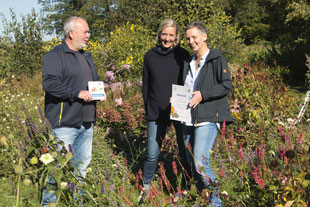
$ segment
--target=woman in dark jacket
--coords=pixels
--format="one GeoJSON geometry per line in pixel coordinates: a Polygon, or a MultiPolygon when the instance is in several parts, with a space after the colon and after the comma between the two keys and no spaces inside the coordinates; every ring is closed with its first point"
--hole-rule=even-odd
{"type": "MultiPolygon", "coordinates": [[[[233,88],[232,82],[228,68],[227,61],[219,49],[215,50],[208,48],[206,41],[207,39],[206,26],[201,22],[192,22],[186,29],[186,41],[189,47],[193,50],[194,54],[184,65],[183,77],[184,85],[192,90],[192,98],[189,104],[191,108],[191,120],[185,123],[183,129],[184,143],[186,147],[186,152],[188,160],[195,167],[194,174],[197,189],[201,192],[205,188],[210,186],[210,181],[215,182],[215,177],[210,166],[210,155],[220,124],[226,121],[226,123],[232,122],[227,96],[228,92],[233,88]]],[[[216,188],[212,194],[209,201],[212,206],[222,206],[222,201],[217,195],[216,188]]]]}
{"type": "MultiPolygon", "coordinates": [[[[179,29],[177,23],[171,19],[164,19],[159,26],[157,34],[157,42],[158,46],[152,48],[144,55],[143,78],[143,96],[145,108],[145,117],[147,121],[147,149],[143,172],[144,190],[147,191],[154,176],[161,147],[163,138],[165,137],[167,130],[170,125],[170,121],[169,117],[171,108],[169,100],[172,92],[172,84],[182,84],[182,79],[184,63],[184,59],[190,57],[189,53],[184,49],[180,47],[179,40],[179,29]]],[[[180,153],[182,163],[187,170],[188,168],[184,145],[182,137],[182,124],[179,122],[173,121],[179,147],[179,155],[180,153]]]]}

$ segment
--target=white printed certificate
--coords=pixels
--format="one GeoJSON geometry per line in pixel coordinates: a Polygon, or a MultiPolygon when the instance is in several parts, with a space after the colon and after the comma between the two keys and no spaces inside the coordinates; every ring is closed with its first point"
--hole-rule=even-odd
{"type": "Polygon", "coordinates": [[[188,88],[184,86],[172,84],[172,91],[171,108],[170,119],[185,122],[190,122],[191,118],[191,109],[188,105],[190,101],[192,96],[191,94],[191,90],[188,88]]]}
{"type": "Polygon", "coordinates": [[[93,100],[100,100],[104,99],[105,93],[104,89],[104,85],[103,81],[89,81],[88,83],[88,87],[89,91],[92,95],[93,96],[93,100]]]}

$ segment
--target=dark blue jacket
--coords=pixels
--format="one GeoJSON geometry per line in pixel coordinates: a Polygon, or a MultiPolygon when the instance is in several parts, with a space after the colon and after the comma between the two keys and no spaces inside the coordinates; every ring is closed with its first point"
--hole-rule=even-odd
{"type": "MultiPolygon", "coordinates": [[[[199,74],[197,81],[196,87],[193,91],[200,91],[202,95],[202,100],[192,111],[192,116],[194,123],[209,122],[217,122],[221,123],[225,120],[227,123],[231,123],[233,120],[230,111],[227,94],[233,87],[231,78],[230,73],[227,62],[220,49],[210,49],[210,52],[199,74]]],[[[190,69],[190,65],[191,58],[184,62],[183,78],[183,82],[184,82],[188,72],[190,69]]]]}
{"type": "MultiPolygon", "coordinates": [[[[81,90],[83,90],[83,82],[82,69],[77,58],[72,50],[71,50],[64,41],[62,44],[57,46],[45,55],[43,62],[43,88],[45,92],[45,115],[51,124],[53,128],[62,127],[80,127],[83,122],[83,100],[78,99],[78,95],[81,90]]],[[[100,80],[95,66],[90,53],[82,51],[90,67],[94,81],[100,80]]]]}

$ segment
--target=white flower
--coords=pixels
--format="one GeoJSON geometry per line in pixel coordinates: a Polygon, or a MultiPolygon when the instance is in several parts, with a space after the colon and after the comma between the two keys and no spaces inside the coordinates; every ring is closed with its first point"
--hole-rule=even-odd
{"type": "Polygon", "coordinates": [[[223,191],[222,194],[228,196],[228,193],[225,191],[223,191]]]}
{"type": "Polygon", "coordinates": [[[25,101],[25,98],[22,98],[22,101],[25,101]]]}
{"type": "Polygon", "coordinates": [[[174,198],[174,202],[177,202],[179,199],[179,197],[175,196],[174,198]]]}
{"type": "Polygon", "coordinates": [[[61,189],[66,189],[66,188],[68,184],[67,182],[61,182],[60,185],[61,189]]]}
{"type": "Polygon", "coordinates": [[[40,158],[40,161],[46,165],[54,161],[54,160],[53,156],[49,153],[45,153],[47,154],[43,154],[40,158]]]}
{"type": "Polygon", "coordinates": [[[37,106],[34,107],[37,111],[38,107],[37,106]]]}
{"type": "Polygon", "coordinates": [[[283,126],[284,126],[284,123],[280,121],[278,123],[283,126]]]}
{"type": "Polygon", "coordinates": [[[112,168],[116,168],[117,166],[118,165],[114,164],[113,163],[112,168]]]}

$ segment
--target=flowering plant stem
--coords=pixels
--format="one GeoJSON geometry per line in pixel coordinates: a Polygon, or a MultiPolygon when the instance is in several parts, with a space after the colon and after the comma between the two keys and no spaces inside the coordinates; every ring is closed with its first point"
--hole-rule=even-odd
{"type": "MultiPolygon", "coordinates": [[[[16,197],[16,205],[14,206],[18,207],[19,206],[20,188],[21,177],[21,173],[19,173],[18,176],[17,188],[16,197]]],[[[20,157],[19,162],[19,166],[22,165],[22,157],[20,157]]]]}

